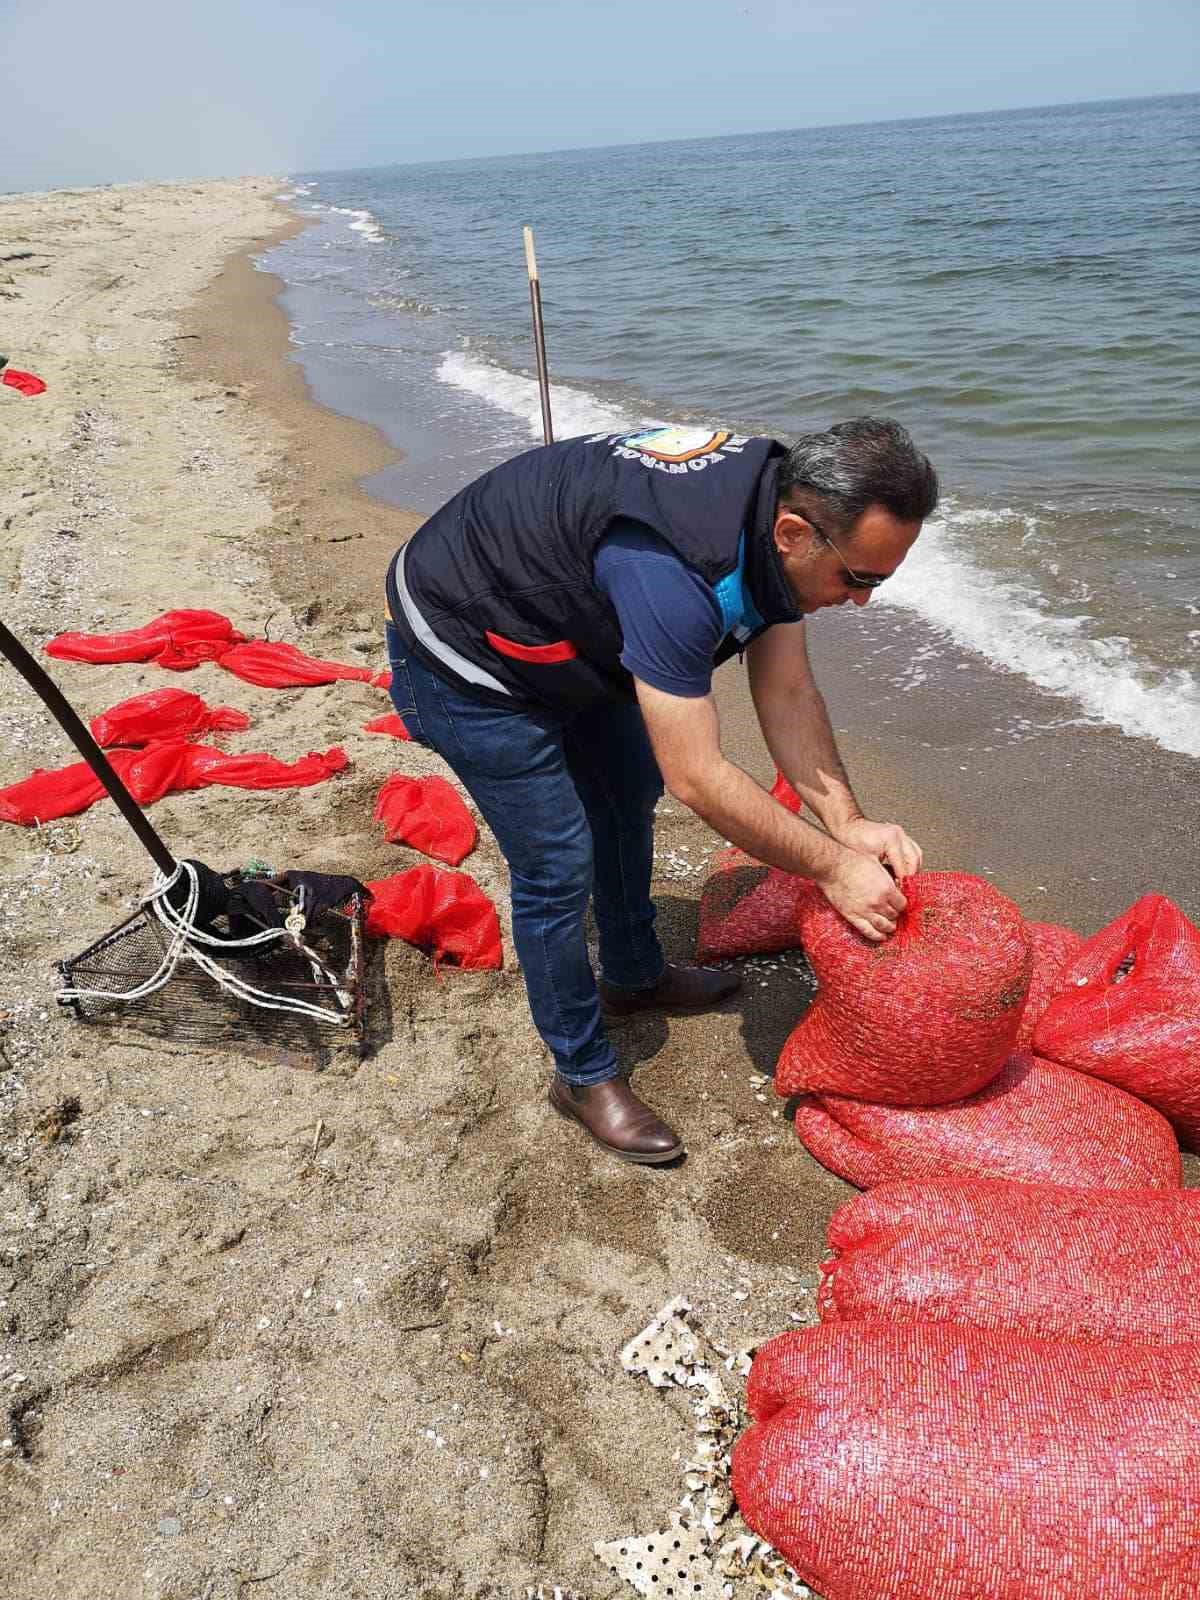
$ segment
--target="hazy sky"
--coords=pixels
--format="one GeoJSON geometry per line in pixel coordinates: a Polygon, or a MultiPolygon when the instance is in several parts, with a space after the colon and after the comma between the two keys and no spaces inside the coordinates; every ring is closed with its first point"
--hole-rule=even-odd
{"type": "Polygon", "coordinates": [[[828,124],[1188,91],[1200,88],[1200,3],[1196,0],[718,0],[658,5],[621,0],[586,5],[554,0],[170,0],[0,0],[0,48],[5,68],[0,190],[129,180],[323,169],[828,124]]]}

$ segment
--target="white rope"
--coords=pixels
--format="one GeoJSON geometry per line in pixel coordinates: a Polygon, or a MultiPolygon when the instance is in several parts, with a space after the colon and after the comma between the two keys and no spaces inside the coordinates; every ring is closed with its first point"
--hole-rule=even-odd
{"type": "Polygon", "coordinates": [[[286,928],[270,928],[241,939],[224,938],[204,932],[195,925],[200,899],[199,875],[192,863],[178,862],[174,874],[156,873],[152,888],[140,904],[158,919],[169,935],[162,960],[156,971],[136,988],[119,992],[69,987],[55,993],[60,1002],[84,999],[132,1002],[155,992],[169,981],[183,958],[190,959],[231,995],[259,1008],[292,1012],[342,1026],[351,1022],[351,999],[312,950],[286,928]],[[203,951],[202,944],[221,949],[252,950],[281,940],[290,940],[336,992],[345,1009],[335,1011],[298,998],[283,1000],[246,982],[203,951]],[[183,875],[188,879],[188,893],[183,907],[176,910],[167,897],[183,875]]]}

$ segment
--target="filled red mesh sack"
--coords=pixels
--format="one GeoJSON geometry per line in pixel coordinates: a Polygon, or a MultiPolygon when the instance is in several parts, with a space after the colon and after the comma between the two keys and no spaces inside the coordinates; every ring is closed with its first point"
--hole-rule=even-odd
{"type": "Polygon", "coordinates": [[[459,794],[446,779],[436,776],[416,778],[394,773],[379,790],[374,814],[375,820],[383,822],[387,841],[406,845],[456,867],[475,848],[478,838],[475,822],[459,794]]]}
{"type": "Polygon", "coordinates": [[[166,688],[134,696],[115,705],[91,720],[89,728],[100,746],[136,746],[163,739],[188,738],[214,731],[239,731],[250,727],[250,717],[230,707],[211,707],[198,695],[177,689],[166,688]]]}
{"type": "MultiPolygon", "coordinates": [[[[215,785],[262,790],[309,786],[329,778],[349,765],[345,751],[335,747],[324,753],[311,753],[290,764],[264,754],[231,755],[218,749],[177,739],[152,744],[143,750],[119,749],[108,751],[108,759],[134,797],[142,805],[151,804],[169,794],[215,785]]],[[[80,762],[52,771],[39,770],[25,780],[0,791],[0,820],[29,826],[80,813],[107,796],[107,791],[85,763],[80,762]]]]}
{"type": "Polygon", "coordinates": [[[1034,1029],[1050,1003],[1060,990],[1064,970],[1085,943],[1083,936],[1073,930],[1052,923],[1028,922],[1027,927],[1031,939],[1032,961],[1030,984],[1016,1040],[1017,1048],[1029,1048],[1032,1044],[1034,1029]]]}
{"type": "Polygon", "coordinates": [[[1147,1101],[1171,1120],[1186,1148],[1200,1149],[1200,932],[1178,907],[1161,895],[1147,895],[1084,944],[1062,975],[1059,990],[1035,1027],[1034,1042],[1039,1054],[1111,1082],[1147,1101]]]}
{"type": "MultiPolygon", "coordinates": [[[[700,894],[696,960],[701,963],[752,955],[774,954],[799,948],[799,915],[803,901],[821,892],[811,880],[769,866],[735,846],[727,846],[716,854],[700,894]]],[[[802,810],[802,801],[779,771],[770,795],[795,815],[802,810]]]]}
{"type": "Polygon", "coordinates": [[[181,609],[165,612],[142,628],[109,634],[62,633],[50,640],[45,647],[46,653],[58,659],[98,663],[139,662],[151,661],[169,670],[189,670],[202,662],[216,659],[244,640],[245,636],[234,628],[229,619],[214,611],[181,609]]]}
{"type": "Polygon", "coordinates": [[[748,1382],[748,1404],[755,1421],[733,1448],[732,1485],[742,1516],[827,1600],[1193,1600],[1200,1591],[1200,1346],[1055,1342],[949,1326],[834,1325],[781,1334],[758,1350],[748,1382]]]}
{"type": "Polygon", "coordinates": [[[312,658],[291,644],[254,640],[236,646],[220,655],[218,665],[243,680],[258,686],[276,688],[314,686],[342,680],[370,682],[373,674],[365,668],[312,658]]]}
{"type": "Polygon", "coordinates": [[[364,725],[362,730],[367,733],[388,735],[401,740],[408,741],[411,737],[401,717],[395,713],[391,713],[379,717],[364,725]]]}
{"type": "Polygon", "coordinates": [[[1017,907],[984,879],[961,873],[930,872],[905,880],[901,887],[909,904],[892,936],[880,944],[869,941],[852,928],[823,895],[810,897],[800,909],[801,943],[820,983],[816,999],[784,1043],[774,1084],[782,1096],[804,1091],[849,1095],[897,1105],[934,1105],[970,1095],[994,1078],[1013,1049],[1029,981],[1031,943],[1017,907]]]}
{"type": "Polygon", "coordinates": [[[830,1222],[828,1241],[837,1258],[822,1264],[818,1303],[822,1320],[901,1324],[943,1322],[1045,1338],[1131,1340],[1162,1343],[1200,1342],[1200,1193],[1183,1190],[1096,1190],[973,1178],[885,1184],[840,1206],[830,1222]]]}
{"type": "Polygon", "coordinates": [[[1181,1155],[1170,1125],[1156,1111],[1122,1091],[1025,1052],[1017,1052],[984,1091],[945,1106],[904,1108],[833,1096],[805,1096],[798,1105],[794,1122],[798,1137],[819,1163],[864,1190],[888,1181],[962,1176],[993,1177],[1093,1188],[1178,1188],[1181,1182],[1181,1155]]]}
{"type": "Polygon", "coordinates": [[[467,969],[490,969],[502,966],[502,950],[498,919],[494,905],[467,873],[449,872],[424,864],[366,885],[373,896],[367,910],[367,934],[377,937],[397,937],[432,953],[436,962],[446,958],[467,969]]]}

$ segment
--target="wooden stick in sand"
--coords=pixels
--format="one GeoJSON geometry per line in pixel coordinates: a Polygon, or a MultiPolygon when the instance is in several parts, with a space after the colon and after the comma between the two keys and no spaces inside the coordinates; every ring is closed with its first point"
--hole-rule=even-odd
{"type": "Polygon", "coordinates": [[[553,443],[553,434],[539,278],[534,247],[533,231],[528,225],[523,228],[525,254],[530,290],[537,369],[544,437],[545,444],[553,443]]]}

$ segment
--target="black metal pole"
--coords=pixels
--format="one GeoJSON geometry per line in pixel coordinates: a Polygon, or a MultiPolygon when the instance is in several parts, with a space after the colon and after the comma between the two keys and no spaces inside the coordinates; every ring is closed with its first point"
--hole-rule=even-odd
{"type": "Polygon", "coordinates": [[[159,869],[169,875],[175,873],[177,862],[82,721],[48,674],[0,620],[0,651],[36,693],[76,747],[96,777],[103,785],[159,869]]]}
{"type": "Polygon", "coordinates": [[[541,303],[540,284],[534,248],[533,230],[527,226],[523,230],[527,269],[529,280],[537,369],[545,444],[553,443],[553,433],[550,403],[549,384],[541,303]]]}

